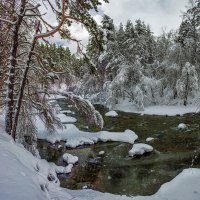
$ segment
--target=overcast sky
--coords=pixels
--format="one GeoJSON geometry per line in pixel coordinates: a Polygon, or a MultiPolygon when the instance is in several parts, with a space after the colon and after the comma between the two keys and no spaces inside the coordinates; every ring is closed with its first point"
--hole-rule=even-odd
{"type": "MultiPolygon", "coordinates": [[[[187,4],[188,0],[109,0],[110,2],[109,4],[103,3],[100,8],[100,12],[93,17],[100,23],[102,14],[104,13],[110,16],[114,21],[114,23],[117,27],[121,21],[124,25],[128,19],[134,22],[135,20],[140,18],[142,20],[147,24],[151,25],[151,28],[155,35],[160,35],[162,28],[169,30],[178,28],[181,22],[181,11],[184,11],[187,4]]],[[[70,29],[72,29],[72,33],[77,39],[81,39],[83,44],[86,45],[88,36],[87,31],[83,30],[81,26],[74,26],[70,29]]],[[[67,42],[59,39],[59,37],[54,37],[52,40],[57,43],[65,46],[69,46],[67,42]]],[[[76,47],[70,43],[70,48],[74,51],[76,47]]]]}

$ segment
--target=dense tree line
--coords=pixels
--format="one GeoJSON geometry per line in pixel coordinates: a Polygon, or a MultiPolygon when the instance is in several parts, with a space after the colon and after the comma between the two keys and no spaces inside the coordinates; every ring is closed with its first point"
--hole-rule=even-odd
{"type": "Polygon", "coordinates": [[[79,94],[88,95],[94,102],[98,102],[113,106],[124,101],[132,102],[138,109],[143,109],[144,106],[160,104],[181,104],[185,105],[196,102],[199,96],[200,56],[199,58],[200,48],[200,0],[189,1],[187,12],[183,13],[181,27],[176,31],[164,32],[159,36],[154,36],[149,25],[138,19],[134,23],[129,19],[125,25],[121,23],[119,27],[115,26],[112,19],[108,16],[104,15],[102,21],[102,29],[104,44],[104,48],[103,52],[97,52],[92,48],[96,45],[89,41],[87,52],[97,67],[100,76],[98,77],[89,73],[83,75],[88,78],[82,79],[82,83],[77,90],[79,94]]]}

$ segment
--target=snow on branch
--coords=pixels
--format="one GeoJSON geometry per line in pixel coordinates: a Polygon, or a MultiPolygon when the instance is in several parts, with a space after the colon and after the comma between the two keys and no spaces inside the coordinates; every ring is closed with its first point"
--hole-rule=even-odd
{"type": "Polygon", "coordinates": [[[91,126],[97,126],[97,127],[102,129],[104,125],[104,123],[103,119],[101,115],[88,100],[86,100],[70,92],[56,91],[52,90],[48,92],[50,93],[48,94],[56,95],[60,95],[64,96],[67,101],[72,104],[76,109],[87,117],[88,123],[91,126]]]}
{"type": "Polygon", "coordinates": [[[9,20],[1,18],[0,17],[0,21],[6,22],[11,24],[14,25],[16,23],[9,20]]]}

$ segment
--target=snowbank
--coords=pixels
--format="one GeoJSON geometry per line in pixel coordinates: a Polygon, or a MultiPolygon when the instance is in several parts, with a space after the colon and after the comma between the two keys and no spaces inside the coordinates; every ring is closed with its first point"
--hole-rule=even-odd
{"type": "Polygon", "coordinates": [[[47,161],[34,157],[29,151],[25,150],[23,146],[14,142],[11,137],[6,134],[0,129],[0,181],[0,200],[9,200],[13,199],[18,200],[44,200],[55,199],[59,200],[84,199],[82,198],[76,198],[72,196],[65,190],[59,187],[59,181],[57,177],[56,173],[70,173],[73,165],[69,164],[67,167],[57,166],[53,163],[48,163],[47,161]]]}
{"type": "Polygon", "coordinates": [[[129,103],[123,103],[121,104],[117,104],[114,109],[117,110],[125,112],[136,113],[138,113],[144,115],[144,114],[149,115],[165,115],[172,116],[181,115],[189,113],[195,113],[199,112],[199,108],[198,110],[197,106],[178,106],[180,105],[170,106],[163,105],[157,106],[153,106],[145,107],[143,111],[138,111],[136,107],[133,105],[129,103]]]}
{"type": "Polygon", "coordinates": [[[58,141],[66,141],[66,146],[69,147],[74,148],[78,146],[85,145],[89,145],[94,144],[100,141],[104,142],[111,141],[115,141],[124,142],[128,143],[133,144],[138,137],[133,131],[129,130],[127,130],[123,132],[110,132],[106,131],[94,132],[87,132],[79,130],[75,125],[71,124],[66,124],[64,128],[62,129],[58,129],[56,133],[52,134],[49,134],[41,121],[38,120],[37,124],[38,126],[38,138],[41,139],[45,139],[50,142],[54,143],[58,141]]]}
{"type": "Polygon", "coordinates": [[[118,115],[119,114],[115,111],[110,111],[106,113],[105,116],[110,117],[117,117],[118,115]]]}
{"type": "Polygon", "coordinates": [[[134,157],[132,156],[139,155],[143,155],[145,153],[153,151],[153,147],[149,145],[141,143],[137,143],[139,144],[134,144],[132,148],[129,152],[129,156],[134,157]]]}

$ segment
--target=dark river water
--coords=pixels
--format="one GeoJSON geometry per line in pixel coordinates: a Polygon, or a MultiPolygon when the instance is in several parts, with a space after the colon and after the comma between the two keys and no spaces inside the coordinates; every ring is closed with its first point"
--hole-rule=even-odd
{"type": "MultiPolygon", "coordinates": [[[[149,143],[155,148],[152,153],[140,157],[132,158],[128,157],[128,151],[133,147],[130,144],[117,142],[100,143],[90,146],[85,146],[74,149],[57,149],[58,144],[52,145],[45,141],[38,140],[38,145],[41,157],[49,161],[54,162],[58,165],[63,165],[62,156],[65,152],[70,153],[79,157],[79,163],[75,165],[71,174],[65,175],[59,175],[62,187],[73,189],[80,189],[84,187],[91,188],[99,191],[130,196],[141,195],[150,195],[155,193],[163,183],[170,181],[184,169],[191,167],[200,167],[200,160],[199,156],[200,150],[200,114],[189,114],[182,116],[176,116],[172,117],[166,116],[154,116],[146,115],[142,116],[137,114],[118,112],[119,116],[115,118],[107,117],[104,115],[107,110],[101,106],[95,106],[101,112],[104,117],[105,123],[104,130],[113,131],[123,131],[127,129],[133,130],[139,137],[138,142],[146,143],[147,136],[157,138],[149,143]],[[181,123],[187,124],[188,128],[184,130],[178,130],[177,126],[181,123]],[[98,155],[100,151],[106,151],[102,157],[98,155]]],[[[81,127],[80,119],[76,126],[81,127]]],[[[66,109],[65,105],[60,103],[62,108],[66,109]]]]}

